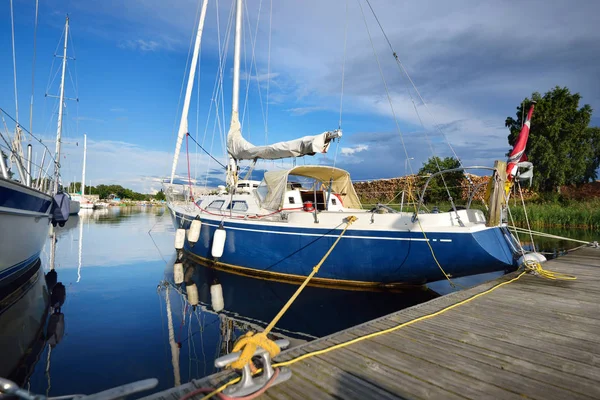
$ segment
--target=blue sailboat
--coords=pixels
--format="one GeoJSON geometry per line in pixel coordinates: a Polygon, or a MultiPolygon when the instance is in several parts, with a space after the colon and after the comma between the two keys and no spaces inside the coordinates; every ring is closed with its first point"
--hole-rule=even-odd
{"type": "Polygon", "coordinates": [[[241,274],[286,281],[303,281],[340,235],[350,216],[358,218],[348,229],[310,284],[340,287],[378,287],[394,285],[418,285],[447,278],[515,269],[520,255],[519,245],[503,221],[504,185],[500,182],[505,166],[501,163],[494,168],[490,200],[493,216],[489,221],[481,210],[453,208],[450,212],[423,212],[420,206],[413,212],[399,212],[383,205],[364,210],[347,171],[329,166],[319,165],[297,166],[284,171],[266,171],[262,180],[240,179],[239,162],[243,160],[256,161],[308,156],[326,152],[331,142],[342,138],[341,130],[328,131],[320,134],[264,146],[255,146],[242,137],[238,106],[239,96],[242,0],[237,0],[231,122],[227,138],[228,164],[226,168],[227,188],[223,187],[215,194],[195,194],[191,183],[182,189],[173,184],[181,146],[188,133],[187,119],[206,11],[206,0],[202,8],[191,65],[170,180],[166,188],[169,210],[178,233],[179,246],[187,257],[207,263],[213,267],[241,274]]]}

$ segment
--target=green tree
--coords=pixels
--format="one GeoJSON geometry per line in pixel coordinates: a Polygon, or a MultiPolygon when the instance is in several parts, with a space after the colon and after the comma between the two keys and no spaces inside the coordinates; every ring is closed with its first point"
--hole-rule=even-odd
{"type": "Polygon", "coordinates": [[[158,191],[154,197],[155,200],[162,201],[166,200],[166,197],[162,189],[159,192],[158,191]]]}
{"type": "MultiPolygon", "coordinates": [[[[430,181],[424,199],[426,203],[435,202],[440,202],[449,201],[449,194],[455,202],[461,200],[461,184],[464,178],[464,171],[456,171],[437,176],[430,181]]],[[[441,171],[460,167],[460,161],[453,157],[442,158],[435,156],[428,159],[419,171],[419,175],[428,175],[441,171]]]]}
{"type": "Polygon", "coordinates": [[[577,93],[571,94],[568,88],[557,87],[541,96],[537,91],[532,94],[531,99],[525,98],[521,105],[517,107],[517,118],[507,117],[505,124],[510,130],[508,141],[510,145],[514,146],[523,122],[532,100],[537,102],[532,118],[530,134],[525,152],[530,160],[534,165],[534,176],[533,183],[534,187],[543,191],[559,190],[560,186],[568,184],[581,184],[597,178],[597,170],[600,165],[600,129],[588,126],[592,116],[592,108],[588,105],[579,106],[581,96],[577,93]]]}

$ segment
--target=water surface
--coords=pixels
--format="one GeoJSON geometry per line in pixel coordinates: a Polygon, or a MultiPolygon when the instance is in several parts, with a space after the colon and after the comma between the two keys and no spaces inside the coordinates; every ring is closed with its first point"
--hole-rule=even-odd
{"type": "MultiPolygon", "coordinates": [[[[5,355],[0,361],[0,374],[11,377],[35,393],[56,396],[75,393],[92,393],[137,380],[154,377],[159,379],[159,390],[215,372],[213,359],[230,351],[236,339],[248,330],[264,329],[298,286],[234,275],[185,262],[186,285],[173,284],[173,265],[175,258],[172,223],[164,208],[140,207],[135,208],[112,208],[92,212],[70,219],[65,227],[56,230],[56,244],[53,264],[51,237],[45,247],[39,269],[11,300],[0,304],[0,351],[5,355]],[[222,286],[225,310],[215,313],[211,302],[210,287],[218,282],[222,286]],[[66,296],[62,302],[61,284],[66,296]]],[[[308,287],[281,320],[273,332],[273,338],[286,338],[296,345],[431,299],[454,290],[447,282],[437,282],[424,289],[403,293],[384,293],[327,289],[308,287]]],[[[500,275],[496,273],[456,280],[462,287],[473,285],[500,275]]],[[[547,241],[538,242],[545,250],[570,248],[577,244],[547,241]]],[[[594,233],[556,232],[590,240],[594,233]]]]}

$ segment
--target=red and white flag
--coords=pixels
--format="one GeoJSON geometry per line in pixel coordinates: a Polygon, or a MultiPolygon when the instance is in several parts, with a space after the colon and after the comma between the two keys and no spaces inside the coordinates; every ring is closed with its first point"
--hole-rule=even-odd
{"type": "Polygon", "coordinates": [[[512,151],[509,156],[507,166],[507,177],[510,182],[516,174],[518,169],[517,164],[522,161],[527,161],[527,157],[525,151],[531,125],[531,120],[535,104],[535,100],[531,105],[524,124],[520,132],[516,142],[512,151]]]}

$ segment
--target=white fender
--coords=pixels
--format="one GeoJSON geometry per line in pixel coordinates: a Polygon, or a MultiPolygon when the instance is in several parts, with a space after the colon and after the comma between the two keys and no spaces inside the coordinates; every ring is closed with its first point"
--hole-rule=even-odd
{"type": "Polygon", "coordinates": [[[193,243],[199,242],[198,241],[200,236],[201,228],[201,221],[198,219],[194,219],[191,223],[190,227],[187,232],[187,238],[188,242],[193,243]]]}
{"type": "Polygon", "coordinates": [[[220,226],[214,233],[212,246],[211,253],[213,258],[219,258],[223,255],[226,238],[226,230],[220,226]]]}
{"type": "Polygon", "coordinates": [[[186,284],[186,288],[187,298],[190,305],[194,306],[198,305],[199,301],[198,289],[195,283],[190,283],[192,284],[186,284]]]}
{"type": "Polygon", "coordinates": [[[180,228],[176,230],[175,239],[175,250],[179,250],[183,249],[185,240],[185,229],[180,228]]]}
{"type": "Polygon", "coordinates": [[[222,285],[220,284],[214,284],[210,286],[211,298],[211,304],[214,311],[217,312],[222,311],[224,308],[224,300],[223,296],[222,285]]]}
{"type": "Polygon", "coordinates": [[[184,282],[184,277],[183,264],[180,262],[178,262],[174,264],[174,283],[178,285],[184,282]]]}

